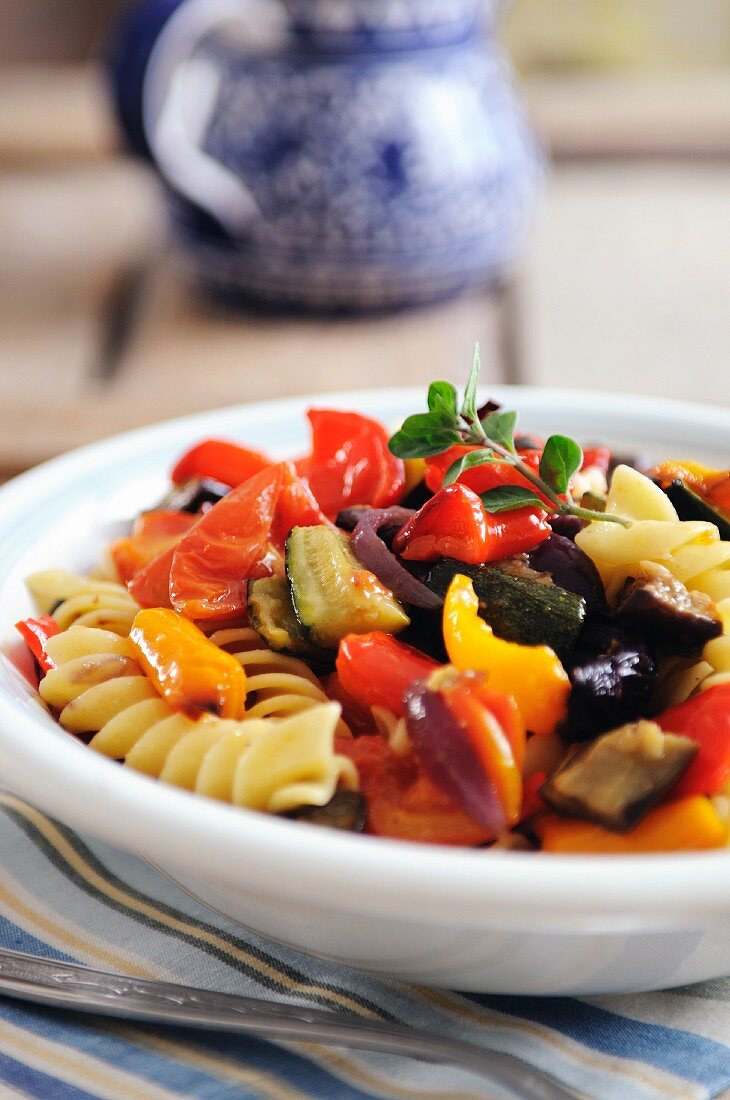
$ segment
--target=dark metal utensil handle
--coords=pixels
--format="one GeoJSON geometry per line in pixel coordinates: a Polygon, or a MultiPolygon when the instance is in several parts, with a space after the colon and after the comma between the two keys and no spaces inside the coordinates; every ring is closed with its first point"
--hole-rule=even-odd
{"type": "Polygon", "coordinates": [[[270,1040],[318,1042],[411,1057],[432,1062],[447,1063],[485,1076],[520,1100],[574,1100],[578,1094],[506,1054],[491,1051],[460,1040],[399,1025],[321,1009],[280,1004],[252,998],[102,972],[79,965],[45,959],[22,953],[0,949],[0,994],[57,1007],[162,1024],[219,1030],[256,1035],[270,1040]]]}

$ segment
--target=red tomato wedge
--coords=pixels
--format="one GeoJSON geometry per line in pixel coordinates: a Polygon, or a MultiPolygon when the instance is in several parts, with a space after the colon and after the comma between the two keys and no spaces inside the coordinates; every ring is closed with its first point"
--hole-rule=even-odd
{"type": "Polygon", "coordinates": [[[375,507],[387,507],[400,501],[406,486],[404,463],[389,452],[388,445],[389,436],[384,427],[376,421],[359,414],[332,410],[310,409],[307,414],[311,425],[313,440],[311,455],[297,463],[297,471],[307,479],[323,512],[333,520],[342,508],[353,505],[371,505],[375,507]]]}
{"type": "Polygon", "coordinates": [[[282,486],[276,507],[271,533],[271,541],[276,548],[283,552],[287,538],[295,526],[312,526],[328,524],[328,520],[321,510],[307,482],[296,475],[294,466],[288,462],[283,477],[282,486]]]}
{"type": "Polygon", "coordinates": [[[362,791],[367,805],[367,831],[372,834],[397,839],[455,846],[474,846],[494,838],[459,808],[423,771],[415,756],[399,757],[394,754],[385,739],[378,735],[366,735],[353,739],[336,737],[336,751],[351,758],[358,769],[362,791]]]}
{"type": "Polygon", "coordinates": [[[247,580],[269,575],[273,572],[270,538],[273,521],[287,466],[283,463],[268,468],[253,476],[214,505],[180,541],[174,551],[169,579],[169,595],[173,607],[188,618],[195,620],[236,617],[245,611],[247,580]]]}
{"type": "Polygon", "coordinates": [[[292,463],[283,462],[266,468],[233,490],[202,516],[174,548],[169,575],[169,599],[175,609],[193,620],[228,619],[240,617],[245,612],[247,581],[272,574],[278,562],[287,537],[294,526],[311,526],[326,522],[307,485],[298,478],[292,463]]]}
{"type": "Polygon", "coordinates": [[[367,634],[346,636],[340,643],[336,666],[340,682],[345,691],[358,702],[368,707],[377,706],[385,707],[399,717],[404,715],[404,693],[415,680],[426,678],[439,666],[434,660],[383,632],[374,632],[367,634]]]}
{"type": "Polygon", "coordinates": [[[702,692],[683,703],[665,710],[656,720],[663,730],[689,737],[698,743],[699,751],[689,768],[671,791],[671,798],[679,798],[690,795],[713,795],[719,793],[730,781],[730,683],[721,684],[702,692]]]}
{"type": "Polygon", "coordinates": [[[135,576],[128,584],[128,589],[131,595],[142,608],[171,608],[169,587],[170,583],[170,574],[176,546],[175,543],[156,557],[135,576]]]}
{"type": "Polygon", "coordinates": [[[271,460],[261,453],[247,449],[230,441],[210,439],[199,443],[180,458],[173,469],[171,476],[173,483],[178,485],[195,478],[216,480],[234,488],[272,464],[271,460]]]}
{"type": "Polygon", "coordinates": [[[176,544],[182,535],[188,531],[196,522],[196,517],[185,512],[171,511],[153,511],[141,514],[135,521],[131,535],[116,541],[111,548],[111,555],[116,571],[121,582],[127,584],[143,569],[163,552],[176,544]]]}

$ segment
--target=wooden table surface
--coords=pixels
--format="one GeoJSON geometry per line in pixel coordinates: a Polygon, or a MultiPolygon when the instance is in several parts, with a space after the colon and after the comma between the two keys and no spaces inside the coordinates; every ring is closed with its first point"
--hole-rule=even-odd
{"type": "Polygon", "coordinates": [[[464,378],[474,340],[481,341],[486,379],[633,390],[730,404],[726,365],[730,360],[730,79],[717,77],[681,84],[541,80],[528,89],[537,122],[557,157],[528,256],[518,276],[503,288],[416,312],[350,321],[274,320],[223,312],[199,300],[167,238],[157,184],[149,170],[119,154],[97,74],[93,69],[9,69],[0,75],[0,469],[4,476],[68,448],[141,423],[228,403],[307,392],[464,378]]]}

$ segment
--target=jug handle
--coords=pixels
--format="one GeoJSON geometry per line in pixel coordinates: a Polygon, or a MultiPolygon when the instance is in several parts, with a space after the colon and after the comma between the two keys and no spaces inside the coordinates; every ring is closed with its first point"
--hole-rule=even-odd
{"type": "Polygon", "coordinates": [[[185,0],[167,22],[156,43],[148,64],[143,93],[144,127],[154,160],[163,177],[184,197],[213,217],[232,238],[237,237],[263,216],[254,196],[238,176],[205,152],[197,140],[204,132],[216,103],[220,77],[209,62],[192,56],[201,37],[224,22],[236,22],[266,33],[280,44],[286,35],[286,15],[276,0],[185,0]]]}

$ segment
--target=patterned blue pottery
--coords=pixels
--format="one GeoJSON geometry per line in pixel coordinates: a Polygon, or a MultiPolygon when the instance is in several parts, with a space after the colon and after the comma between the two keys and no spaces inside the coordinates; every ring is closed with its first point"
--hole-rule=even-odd
{"type": "Polygon", "coordinates": [[[135,11],[117,55],[116,82],[120,115],[136,149],[149,154],[166,183],[176,231],[203,282],[219,294],[275,307],[330,311],[378,309],[424,303],[502,277],[518,257],[528,231],[541,169],[541,158],[513,83],[510,67],[491,31],[500,4],[474,0],[179,0],[153,0],[135,11]]]}

